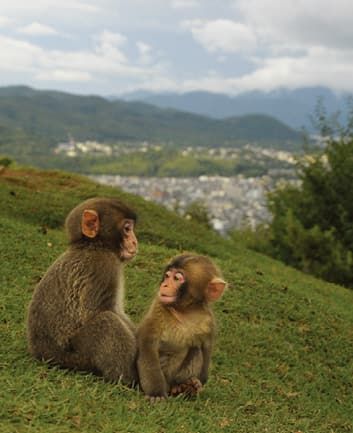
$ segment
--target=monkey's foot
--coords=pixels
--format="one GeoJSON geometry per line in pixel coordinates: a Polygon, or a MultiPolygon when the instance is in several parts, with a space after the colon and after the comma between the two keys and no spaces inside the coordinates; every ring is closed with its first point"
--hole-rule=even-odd
{"type": "Polygon", "coordinates": [[[166,398],[165,396],[150,396],[146,395],[145,398],[147,400],[152,404],[158,403],[163,401],[167,399],[166,398]]]}
{"type": "Polygon", "coordinates": [[[170,393],[171,396],[177,396],[181,394],[185,396],[186,397],[194,397],[201,392],[203,386],[199,379],[195,377],[193,377],[189,379],[184,383],[175,385],[171,388],[170,393]]]}

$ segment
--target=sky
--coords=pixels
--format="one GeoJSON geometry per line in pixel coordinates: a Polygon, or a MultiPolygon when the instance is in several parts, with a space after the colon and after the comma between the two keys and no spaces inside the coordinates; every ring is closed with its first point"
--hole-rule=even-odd
{"type": "Polygon", "coordinates": [[[353,0],[93,0],[18,0],[0,1],[0,86],[15,85],[27,85],[40,89],[55,89],[73,93],[112,96],[140,90],[159,92],[184,92],[202,90],[233,95],[252,90],[271,91],[280,88],[294,89],[302,87],[325,86],[335,91],[353,91],[353,0]]]}

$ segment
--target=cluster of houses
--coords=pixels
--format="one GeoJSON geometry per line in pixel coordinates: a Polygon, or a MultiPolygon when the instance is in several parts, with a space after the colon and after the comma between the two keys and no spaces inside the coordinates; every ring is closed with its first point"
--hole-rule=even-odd
{"type": "Polygon", "coordinates": [[[206,176],[184,178],[170,177],[143,177],[131,176],[97,175],[92,178],[101,183],[119,187],[126,191],[142,196],[146,199],[162,204],[168,208],[184,214],[189,205],[195,202],[202,203],[208,211],[210,221],[215,230],[223,234],[234,228],[245,226],[255,228],[258,224],[267,222],[270,218],[266,205],[266,193],[274,187],[274,180],[268,176],[248,178],[241,175],[232,177],[206,176]]]}

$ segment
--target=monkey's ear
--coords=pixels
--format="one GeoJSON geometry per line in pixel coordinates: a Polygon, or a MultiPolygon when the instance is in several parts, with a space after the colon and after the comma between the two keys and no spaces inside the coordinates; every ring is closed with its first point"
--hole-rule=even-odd
{"type": "Polygon", "coordinates": [[[216,277],[214,277],[208,285],[207,290],[207,297],[209,301],[215,301],[219,299],[222,295],[226,286],[226,282],[220,278],[216,277]]]}
{"type": "Polygon", "coordinates": [[[98,233],[99,229],[99,218],[98,213],[94,210],[93,210],[88,209],[83,211],[81,223],[81,227],[82,233],[86,236],[90,238],[95,238],[98,233]]]}

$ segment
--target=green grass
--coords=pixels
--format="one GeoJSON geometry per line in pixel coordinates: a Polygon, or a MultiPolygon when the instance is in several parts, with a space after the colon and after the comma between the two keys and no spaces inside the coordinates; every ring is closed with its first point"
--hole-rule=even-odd
{"type": "Polygon", "coordinates": [[[234,432],[240,433],[351,432],[353,427],[353,293],[346,289],[312,278],[268,258],[241,248],[209,231],[141,199],[107,187],[99,186],[83,178],[58,172],[43,172],[27,169],[6,170],[0,177],[0,255],[1,259],[0,286],[0,327],[1,333],[0,370],[0,432],[64,433],[69,432],[139,433],[234,432]],[[171,400],[151,407],[139,392],[118,385],[106,383],[101,379],[89,374],[80,374],[53,368],[35,361],[27,354],[25,327],[26,309],[35,285],[50,264],[65,248],[66,241],[62,226],[66,213],[81,200],[95,195],[120,196],[137,209],[140,217],[137,233],[141,244],[139,255],[126,269],[127,309],[133,319],[138,322],[151,301],[165,263],[173,255],[183,250],[191,250],[212,256],[222,269],[229,284],[229,289],[215,307],[219,330],[208,384],[196,401],[171,400]]]}

